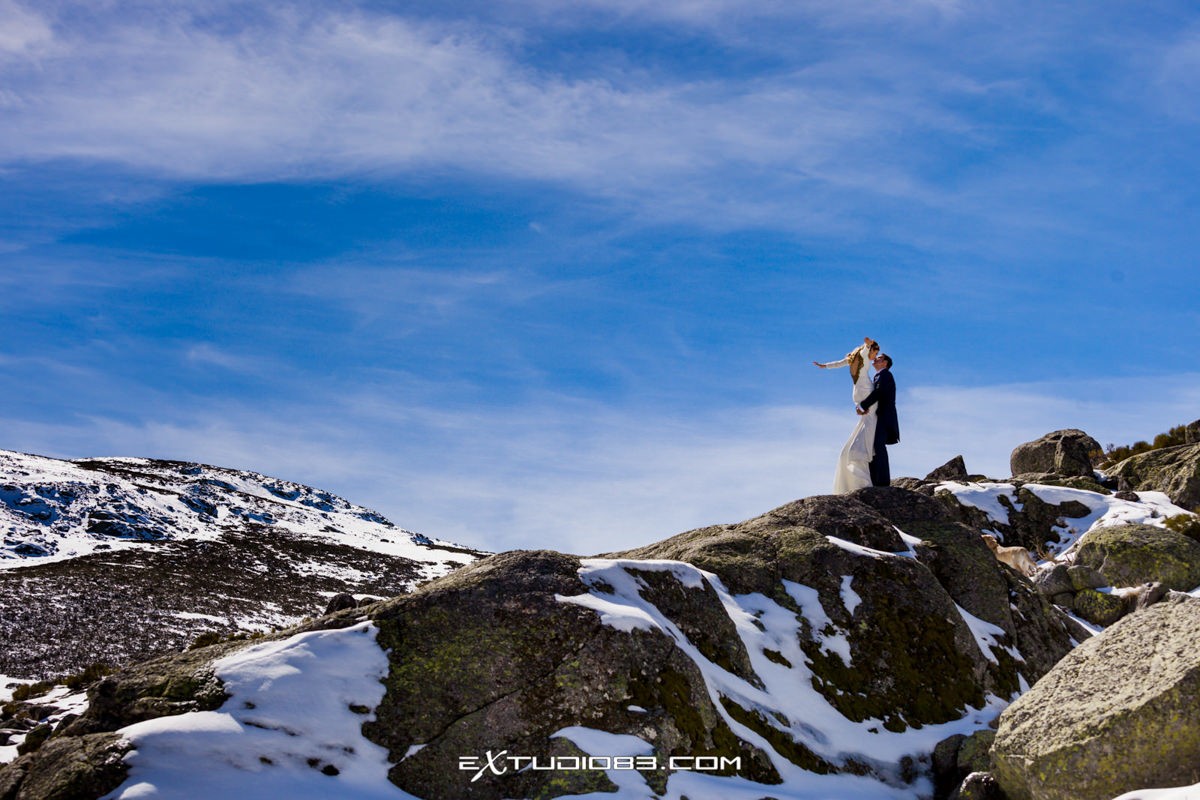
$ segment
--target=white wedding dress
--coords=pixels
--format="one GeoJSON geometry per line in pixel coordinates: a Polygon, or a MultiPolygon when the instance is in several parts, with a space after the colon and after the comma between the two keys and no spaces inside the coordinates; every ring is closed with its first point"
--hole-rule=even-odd
{"type": "MultiPolygon", "coordinates": [[[[873,444],[877,419],[874,404],[866,413],[858,416],[856,425],[840,454],[835,473],[833,490],[835,494],[844,494],[872,485],[869,469],[869,464],[873,457],[873,444]]],[[[864,344],[841,360],[824,364],[826,368],[848,366],[856,352],[863,360],[853,387],[853,399],[856,405],[868,396],[873,388],[869,372],[868,346],[864,344]]]]}

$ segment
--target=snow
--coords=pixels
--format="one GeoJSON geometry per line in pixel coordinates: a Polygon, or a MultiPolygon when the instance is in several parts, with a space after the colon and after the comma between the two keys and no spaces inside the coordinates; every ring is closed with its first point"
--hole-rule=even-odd
{"type": "Polygon", "coordinates": [[[849,641],[844,632],[840,631],[825,611],[821,604],[817,590],[807,586],[787,580],[782,580],[786,593],[799,604],[805,619],[809,622],[814,638],[821,643],[822,651],[836,653],[847,666],[851,666],[851,657],[849,641]]]}
{"type": "MultiPolygon", "coordinates": [[[[1166,518],[1187,512],[1183,508],[1175,506],[1163,492],[1138,491],[1139,501],[1129,501],[1081,489],[1030,483],[1022,487],[1047,504],[1058,505],[1074,500],[1090,510],[1086,516],[1078,518],[1063,518],[1063,524],[1053,528],[1061,541],[1046,545],[1051,552],[1060,555],[1068,552],[1083,535],[1091,530],[1112,525],[1136,523],[1163,526],[1166,518]]],[[[991,482],[976,483],[942,482],[934,491],[950,491],[961,504],[983,510],[993,522],[1007,525],[1009,521],[1008,513],[998,499],[1005,496],[1017,509],[1014,484],[991,482]]]]}
{"type": "Polygon", "coordinates": [[[602,623],[623,632],[631,632],[635,630],[654,630],[660,626],[652,613],[640,607],[594,594],[587,594],[579,596],[556,595],[556,601],[572,603],[596,611],[599,615],[602,623]]]}
{"type": "Polygon", "coordinates": [[[1104,628],[1096,625],[1078,616],[1072,612],[1060,606],[1058,606],[1059,611],[1071,619],[1080,626],[1093,635],[1097,635],[1103,632],[1104,628]]]}
{"type": "Polygon", "coordinates": [[[0,675],[0,704],[6,703],[12,700],[13,692],[20,686],[35,682],[28,679],[16,678],[4,675],[0,675]]]}
{"type": "Polygon", "coordinates": [[[1200,783],[1195,785],[1172,788],[1150,789],[1135,790],[1121,795],[1113,800],[1200,800],[1200,783]]]}
{"type": "MultiPolygon", "coordinates": [[[[74,462],[0,450],[0,531],[5,534],[0,553],[0,570],[66,560],[95,553],[151,546],[158,540],[217,540],[226,525],[255,521],[306,539],[331,542],[379,554],[397,556],[421,563],[422,579],[441,576],[457,565],[474,562],[476,555],[443,548],[454,546],[398,528],[376,513],[320,490],[251,472],[133,458],[86,459],[74,462]],[[129,518],[152,542],[89,530],[94,509],[115,510],[119,519],[129,518]],[[36,547],[44,554],[31,554],[36,547]]],[[[347,570],[347,581],[356,577],[347,570]]]]}
{"type": "Polygon", "coordinates": [[[847,575],[842,577],[840,594],[844,605],[848,612],[852,615],[857,607],[861,604],[862,599],[852,588],[853,576],[847,575]]]}
{"type": "MultiPolygon", "coordinates": [[[[802,769],[777,753],[764,737],[730,717],[719,700],[722,696],[759,713],[769,724],[836,764],[852,758],[874,765],[883,773],[896,772],[901,757],[928,754],[938,742],[957,733],[969,734],[986,727],[1008,703],[990,696],[982,709],[967,708],[958,720],[897,733],[885,730],[879,720],[852,721],[841,715],[814,686],[811,668],[800,646],[801,620],[796,613],[760,593],[732,595],[717,576],[682,562],[657,562],[654,569],[673,573],[685,586],[710,588],[718,597],[744,645],[752,666],[763,685],[761,689],[707,659],[665,614],[640,595],[644,585],[634,573],[646,569],[644,561],[613,559],[584,559],[579,576],[593,590],[580,596],[559,596],[559,601],[597,610],[604,623],[622,630],[651,628],[669,636],[699,670],[714,706],[737,736],[766,752],[785,783],[767,788],[744,779],[701,772],[676,772],[670,776],[665,797],[677,800],[685,796],[757,800],[765,795],[787,800],[845,797],[911,800],[932,790],[926,781],[894,786],[875,778],[850,775],[819,775],[802,769]],[[767,651],[782,655],[791,667],[767,656],[767,651]]],[[[849,658],[848,642],[833,624],[813,588],[785,580],[783,586],[826,649],[849,658]]],[[[644,787],[632,785],[606,797],[621,800],[650,797],[644,787]]],[[[863,558],[899,557],[855,545],[851,549],[863,558]]],[[[994,636],[996,630],[978,620],[979,637],[994,636]]],[[[842,601],[849,607],[854,599],[843,590],[842,601]]]]}
{"type": "Polygon", "coordinates": [[[917,558],[916,547],[922,543],[922,539],[906,533],[899,528],[893,525],[893,530],[895,530],[908,549],[904,551],[893,554],[915,559],[917,558]]]}
{"type": "Polygon", "coordinates": [[[1000,664],[993,651],[997,649],[1003,649],[1015,659],[1023,663],[1024,659],[1014,647],[1002,647],[999,642],[999,638],[1007,635],[1005,631],[1000,627],[974,616],[961,607],[955,604],[959,614],[967,625],[976,641],[982,654],[989,660],[996,664],[1000,664]]]}
{"type": "MultiPolygon", "coordinates": [[[[29,680],[0,675],[0,704],[10,702],[14,692],[18,687],[34,682],[29,680]]],[[[7,745],[0,745],[0,766],[17,758],[17,745],[23,740],[22,736],[20,740],[14,741],[7,745]]]]}
{"type": "MultiPolygon", "coordinates": [[[[635,736],[617,734],[576,726],[561,729],[550,736],[568,739],[587,755],[610,757],[647,755],[653,752],[652,745],[635,736]]],[[[640,773],[631,769],[611,769],[604,772],[617,788],[617,793],[601,791],[580,795],[572,795],[573,799],[609,800],[613,798],[639,797],[651,800],[657,796],[640,773]]]]}
{"type": "Polygon", "coordinates": [[[355,713],[350,706],[375,708],[383,698],[388,659],[376,642],[377,629],[368,621],[345,629],[312,632],[249,647],[213,663],[230,696],[220,709],[159,718],[128,726],[118,731],[136,747],[125,759],[131,768],[127,781],[106,800],[161,800],[244,796],[251,786],[255,798],[265,800],[324,800],[333,796],[350,800],[416,800],[389,782],[387,750],[363,738],[361,726],[373,716],[355,713]]]}
{"type": "Polygon", "coordinates": [[[874,558],[894,556],[895,554],[872,548],[832,536],[824,537],[831,543],[843,549],[856,554],[874,558]]]}
{"type": "MultiPolygon", "coordinates": [[[[64,718],[70,715],[79,716],[87,710],[88,702],[86,692],[76,692],[64,685],[60,685],[43,694],[29,700],[41,706],[55,709],[41,720],[38,724],[47,724],[53,727],[62,722],[64,718]]],[[[12,735],[8,745],[0,746],[0,767],[18,758],[17,748],[26,739],[26,733],[12,735]]],[[[20,686],[34,681],[0,676],[0,703],[10,702],[13,692],[20,686]]]]}
{"type": "Polygon", "coordinates": [[[206,621],[214,622],[220,624],[228,624],[228,619],[224,617],[200,613],[190,612],[175,612],[172,616],[179,619],[206,621]]]}
{"type": "MultiPolygon", "coordinates": [[[[640,773],[632,770],[612,769],[605,773],[617,788],[616,792],[603,791],[571,796],[576,800],[677,800],[709,798],[720,798],[724,800],[762,800],[766,796],[780,800],[831,800],[851,797],[864,800],[897,800],[911,797],[908,793],[867,778],[853,775],[818,775],[814,773],[802,773],[810,778],[802,785],[788,783],[766,787],[743,778],[712,775],[702,771],[678,771],[670,776],[665,794],[655,794],[640,773]]],[[[646,755],[653,752],[653,746],[638,737],[610,733],[576,726],[552,734],[572,741],[580,750],[591,756],[606,757],[646,755]]]]}
{"type": "Polygon", "coordinates": [[[998,499],[1003,496],[1010,502],[1012,507],[1019,511],[1024,507],[1017,502],[1014,485],[1009,483],[968,483],[949,481],[940,484],[935,488],[935,492],[945,489],[950,491],[961,504],[982,510],[993,522],[1005,525],[1009,525],[1009,511],[998,499]]]}

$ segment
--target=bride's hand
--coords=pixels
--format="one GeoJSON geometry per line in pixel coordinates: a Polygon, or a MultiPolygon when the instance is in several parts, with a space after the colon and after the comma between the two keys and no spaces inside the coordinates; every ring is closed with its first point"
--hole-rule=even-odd
{"type": "Polygon", "coordinates": [[[820,368],[824,368],[824,365],[819,362],[813,361],[812,363],[816,366],[820,368]]]}

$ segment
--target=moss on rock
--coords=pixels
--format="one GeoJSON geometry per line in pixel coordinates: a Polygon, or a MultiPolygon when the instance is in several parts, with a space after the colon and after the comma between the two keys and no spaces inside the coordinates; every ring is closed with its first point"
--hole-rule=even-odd
{"type": "Polygon", "coordinates": [[[656,606],[710,662],[762,689],[762,682],[754,672],[743,643],[715,591],[707,583],[701,588],[684,587],[671,573],[648,570],[630,570],[647,586],[641,593],[642,597],[656,606]]]}
{"type": "Polygon", "coordinates": [[[1090,531],[1079,543],[1076,562],[1098,570],[1111,586],[1127,587],[1160,581],[1169,588],[1181,591],[1190,591],[1200,585],[1200,543],[1169,529],[1146,525],[1137,524],[1106,527],[1090,531]]]}
{"type": "Polygon", "coordinates": [[[1082,618],[1098,626],[1106,627],[1116,622],[1127,612],[1124,600],[1119,596],[1100,592],[1093,589],[1084,589],[1076,593],[1073,603],[1073,609],[1082,618]]]}

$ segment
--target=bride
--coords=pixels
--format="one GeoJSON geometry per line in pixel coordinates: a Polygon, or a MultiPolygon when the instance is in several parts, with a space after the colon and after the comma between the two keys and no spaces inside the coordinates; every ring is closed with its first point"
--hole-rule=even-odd
{"type": "MultiPolygon", "coordinates": [[[[856,425],[839,456],[834,482],[834,493],[843,494],[872,485],[869,469],[869,464],[873,457],[873,443],[877,419],[875,405],[864,414],[860,414],[856,425]]],[[[863,343],[838,361],[824,363],[813,361],[814,365],[823,369],[849,366],[853,385],[853,399],[856,406],[869,395],[873,387],[867,368],[879,351],[879,344],[869,337],[864,337],[863,343]]]]}

